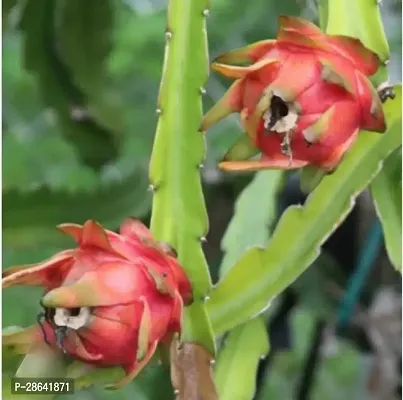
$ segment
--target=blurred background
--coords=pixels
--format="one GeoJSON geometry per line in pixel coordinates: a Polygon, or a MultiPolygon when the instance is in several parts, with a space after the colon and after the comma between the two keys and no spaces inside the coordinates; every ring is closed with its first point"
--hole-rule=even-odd
{"type": "MultiPolygon", "coordinates": [[[[97,219],[109,229],[116,230],[126,216],[136,216],[149,223],[151,203],[147,171],[157,119],[156,102],[163,58],[166,20],[166,0],[3,0],[2,74],[3,84],[3,162],[3,268],[18,264],[35,262],[74,244],[57,232],[54,225],[64,222],[81,223],[90,218],[97,219]]],[[[271,340],[271,355],[260,362],[255,400],[278,399],[401,399],[401,276],[395,272],[386,255],[381,231],[369,192],[363,192],[347,219],[327,241],[319,258],[304,274],[275,301],[265,316],[271,340]]],[[[234,213],[235,202],[244,189],[262,177],[251,174],[236,175],[221,173],[215,166],[230,145],[242,134],[238,120],[234,115],[210,130],[207,139],[207,155],[202,173],[210,221],[210,230],[204,247],[214,281],[218,280],[220,267],[224,269],[235,260],[225,259],[221,241],[234,213]]],[[[273,38],[277,30],[277,16],[281,14],[299,15],[314,21],[319,19],[315,0],[255,0],[247,2],[231,0],[213,0],[208,22],[210,57],[214,58],[222,52],[265,38],[273,38]]],[[[263,243],[245,243],[249,245],[265,244],[282,213],[290,204],[302,204],[306,197],[300,190],[298,174],[265,171],[265,178],[272,176],[276,183],[270,190],[258,194],[255,206],[248,211],[251,219],[267,218],[266,229],[261,236],[263,243]],[[271,211],[259,215],[263,208],[271,211]]],[[[162,367],[150,364],[137,380],[121,391],[112,393],[96,387],[74,395],[78,399],[172,399],[169,377],[162,367]]],[[[40,291],[30,288],[10,288],[3,294],[3,327],[12,325],[25,326],[34,323],[38,312],[40,291]]],[[[382,12],[392,54],[390,66],[391,82],[401,81],[402,44],[401,0],[383,0],[382,12]]],[[[207,87],[205,110],[221,97],[230,83],[212,72],[207,87]]],[[[6,375],[15,372],[15,367],[4,365],[6,375]]]]}

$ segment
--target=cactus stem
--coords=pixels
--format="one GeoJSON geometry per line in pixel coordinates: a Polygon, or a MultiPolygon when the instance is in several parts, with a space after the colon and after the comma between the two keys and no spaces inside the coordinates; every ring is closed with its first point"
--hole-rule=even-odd
{"type": "Polygon", "coordinates": [[[211,279],[199,237],[205,235],[208,228],[208,220],[204,199],[199,165],[203,162],[205,155],[205,137],[198,132],[203,113],[202,106],[202,92],[208,78],[209,64],[205,18],[208,0],[169,0],[165,36],[165,54],[157,106],[163,110],[163,116],[158,121],[150,165],[150,182],[158,183],[158,190],[153,197],[152,213],[150,227],[156,239],[168,243],[177,250],[179,261],[191,281],[195,301],[184,309],[182,334],[180,339],[182,346],[175,344],[171,358],[171,378],[178,400],[216,400],[217,396],[210,364],[204,361],[211,359],[215,353],[215,342],[210,320],[202,296],[211,290],[211,279]]]}

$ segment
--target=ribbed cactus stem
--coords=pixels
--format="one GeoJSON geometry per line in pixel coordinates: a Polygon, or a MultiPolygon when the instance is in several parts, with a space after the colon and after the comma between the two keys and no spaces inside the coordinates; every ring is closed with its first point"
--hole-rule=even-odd
{"type": "Polygon", "coordinates": [[[210,291],[211,281],[201,245],[201,240],[207,232],[208,224],[200,177],[200,165],[204,157],[205,150],[204,135],[198,131],[202,115],[202,95],[208,76],[208,59],[205,22],[206,1],[170,0],[168,8],[168,22],[165,35],[166,39],[165,56],[157,108],[159,117],[150,166],[150,180],[154,191],[151,225],[151,229],[157,239],[167,242],[177,250],[180,260],[193,283],[195,294],[202,298],[210,291]]]}
{"type": "MultiPolygon", "coordinates": [[[[205,304],[211,289],[211,280],[207,264],[203,253],[202,244],[208,229],[208,221],[200,177],[200,169],[205,153],[205,145],[204,136],[199,130],[202,114],[202,97],[205,92],[204,86],[208,78],[209,64],[205,21],[209,11],[207,0],[169,0],[166,32],[165,37],[166,43],[164,64],[157,108],[159,117],[150,166],[150,181],[153,197],[151,229],[156,239],[170,244],[177,252],[180,263],[184,267],[193,287],[194,303],[185,310],[182,339],[186,346],[187,357],[179,354],[176,360],[190,360],[189,354],[193,351],[190,344],[201,344],[210,357],[215,353],[214,337],[205,304]]],[[[185,369],[190,368],[202,381],[212,376],[210,363],[196,362],[201,357],[194,357],[196,365],[186,366],[176,363],[174,367],[180,375],[179,369],[186,373],[185,369]]],[[[185,389],[177,386],[180,398],[185,389]]],[[[186,379],[181,379],[179,385],[186,384],[186,379]]],[[[201,399],[211,398],[199,393],[201,399]]],[[[197,347],[197,355],[201,351],[197,347]]]]}

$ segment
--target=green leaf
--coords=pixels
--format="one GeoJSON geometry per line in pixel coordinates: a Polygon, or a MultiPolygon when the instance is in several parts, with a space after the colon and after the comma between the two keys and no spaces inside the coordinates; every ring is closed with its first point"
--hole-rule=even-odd
{"type": "Polygon", "coordinates": [[[3,181],[2,185],[3,191],[19,188],[24,190],[36,188],[42,184],[54,189],[63,189],[68,191],[89,190],[98,184],[99,179],[95,171],[88,167],[81,165],[75,152],[74,147],[64,141],[62,137],[53,133],[48,135],[35,136],[31,138],[22,138],[18,135],[11,132],[3,137],[3,148],[7,150],[3,152],[3,181]],[[35,151],[31,151],[34,146],[35,151]]]}
{"type": "Polygon", "coordinates": [[[134,13],[132,6],[115,7],[116,18],[116,29],[114,33],[114,44],[110,58],[108,62],[108,73],[114,76],[132,76],[136,77],[140,74],[146,79],[158,80],[161,76],[161,65],[163,61],[164,43],[163,30],[166,24],[166,10],[161,8],[157,12],[155,7],[153,12],[144,12],[134,13]]]}
{"type": "Polygon", "coordinates": [[[248,400],[252,399],[255,392],[256,378],[257,367],[261,358],[267,355],[269,348],[269,344],[266,329],[264,322],[261,318],[257,318],[240,326],[231,331],[218,358],[215,373],[215,378],[220,400],[248,400]]]}
{"type": "Polygon", "coordinates": [[[87,0],[84,2],[80,0],[66,0],[62,2],[61,12],[60,29],[58,32],[60,35],[60,44],[62,51],[64,61],[72,72],[75,82],[81,89],[87,93],[94,94],[99,93],[104,80],[105,66],[105,61],[112,47],[111,38],[114,19],[114,11],[112,1],[108,0],[87,0]]]}
{"type": "Polygon", "coordinates": [[[380,164],[390,153],[401,145],[401,86],[396,86],[396,100],[387,100],[384,107],[389,129],[385,134],[362,132],[354,145],[343,161],[332,175],[326,176],[308,198],[305,205],[289,207],[280,220],[267,248],[249,250],[217,285],[212,292],[208,308],[215,332],[219,334],[229,330],[265,309],[269,305],[271,300],[295,280],[320,254],[320,247],[330,235],[345,218],[353,207],[356,196],[365,189],[378,172],[380,164]]]}
{"type": "MultiPolygon", "coordinates": [[[[40,97],[35,77],[24,69],[22,60],[23,56],[22,52],[24,44],[23,35],[14,29],[4,33],[2,45],[3,57],[2,65],[3,83],[3,137],[16,133],[21,137],[38,136],[44,133],[49,133],[56,134],[50,117],[50,113],[45,110],[40,97]]],[[[18,7],[17,11],[21,13],[23,7],[18,7]]]]}
{"type": "Polygon", "coordinates": [[[3,206],[5,211],[3,215],[3,246],[8,246],[14,248],[27,248],[42,245],[62,245],[66,243],[66,238],[55,230],[56,225],[65,222],[82,223],[89,219],[95,219],[109,229],[116,229],[123,220],[130,216],[141,218],[149,211],[151,195],[147,190],[148,183],[145,173],[141,169],[137,169],[120,181],[106,184],[101,184],[93,191],[80,191],[73,193],[66,191],[54,191],[44,187],[36,190],[25,192],[10,190],[3,193],[3,206]]]}
{"type": "Polygon", "coordinates": [[[112,38],[115,15],[115,8],[112,0],[64,0],[60,11],[61,17],[57,33],[60,38],[60,53],[67,68],[75,84],[86,95],[86,102],[85,106],[93,117],[107,129],[112,130],[115,134],[123,130],[123,116],[121,107],[112,106],[112,102],[106,86],[107,80],[107,60],[112,48],[112,38]]]}
{"type": "Polygon", "coordinates": [[[201,238],[206,234],[208,227],[207,214],[203,196],[199,167],[202,162],[205,150],[203,134],[199,130],[202,114],[202,89],[208,79],[208,56],[204,10],[207,8],[207,0],[196,0],[189,2],[182,0],[170,0],[168,6],[168,15],[165,58],[158,102],[158,107],[161,111],[158,123],[150,166],[150,179],[155,188],[152,211],[151,228],[156,238],[169,243],[177,251],[179,261],[186,271],[192,283],[194,296],[194,304],[185,310],[185,318],[183,340],[202,343],[212,354],[215,347],[213,334],[205,307],[205,300],[211,288],[211,281],[208,268],[201,245],[201,238]]]}
{"type": "Polygon", "coordinates": [[[113,159],[117,156],[118,148],[118,138],[108,131],[99,126],[88,114],[88,110],[84,109],[86,102],[82,93],[73,84],[66,68],[56,51],[56,37],[54,29],[55,21],[55,0],[28,0],[25,6],[21,23],[21,29],[25,36],[24,57],[26,69],[35,74],[42,93],[43,100],[46,105],[53,108],[55,124],[61,127],[66,138],[76,147],[81,159],[87,164],[96,168],[113,159]]]}
{"type": "Polygon", "coordinates": [[[231,221],[222,240],[221,248],[225,253],[220,269],[220,276],[225,275],[240,257],[249,247],[256,246],[266,246],[269,238],[269,233],[270,225],[275,215],[276,195],[283,176],[283,172],[274,170],[272,171],[262,171],[257,173],[252,181],[243,191],[238,198],[235,207],[234,216],[231,221]]]}
{"type": "Polygon", "coordinates": [[[376,53],[383,64],[379,70],[371,79],[376,87],[388,80],[388,73],[385,64],[390,58],[390,53],[387,38],[383,26],[379,2],[375,0],[328,0],[327,5],[327,23],[326,32],[329,34],[346,35],[360,39],[365,46],[376,53]]]}
{"type": "Polygon", "coordinates": [[[378,215],[382,223],[387,252],[392,263],[397,270],[402,271],[402,248],[401,244],[402,236],[402,151],[401,147],[391,154],[384,162],[382,169],[373,181],[371,185],[371,191],[375,204],[378,215]]]}

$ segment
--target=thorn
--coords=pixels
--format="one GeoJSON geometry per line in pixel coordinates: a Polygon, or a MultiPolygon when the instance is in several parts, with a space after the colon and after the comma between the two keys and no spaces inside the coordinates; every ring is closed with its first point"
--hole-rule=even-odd
{"type": "Polygon", "coordinates": [[[201,162],[198,166],[199,169],[203,169],[204,168],[204,164],[202,163],[201,162]]]}
{"type": "Polygon", "coordinates": [[[260,360],[265,360],[267,356],[264,354],[260,356],[260,360]]]}
{"type": "Polygon", "coordinates": [[[174,390],[174,395],[177,395],[175,396],[179,395],[179,390],[177,389],[174,390]]]}
{"type": "Polygon", "coordinates": [[[207,92],[205,88],[204,87],[200,87],[200,93],[201,95],[205,95],[207,92]]]}
{"type": "Polygon", "coordinates": [[[210,361],[210,365],[213,365],[217,362],[215,361],[217,360],[213,359],[211,360],[210,361]]]}
{"type": "Polygon", "coordinates": [[[156,186],[153,184],[151,184],[149,185],[147,190],[153,193],[156,191],[156,186]]]}
{"type": "Polygon", "coordinates": [[[162,113],[162,109],[161,108],[157,108],[156,110],[156,114],[159,115],[163,114],[162,113]]]}
{"type": "Polygon", "coordinates": [[[204,236],[203,235],[200,239],[200,240],[202,243],[206,243],[207,241],[206,237],[204,236]]]}
{"type": "Polygon", "coordinates": [[[210,300],[210,296],[207,295],[203,297],[205,298],[201,299],[205,302],[209,300],[210,300]]]}
{"type": "Polygon", "coordinates": [[[210,10],[208,9],[204,9],[202,13],[204,17],[208,17],[209,15],[210,10]]]}
{"type": "Polygon", "coordinates": [[[172,39],[172,32],[168,31],[166,31],[165,36],[166,40],[169,41],[172,39]]]}

